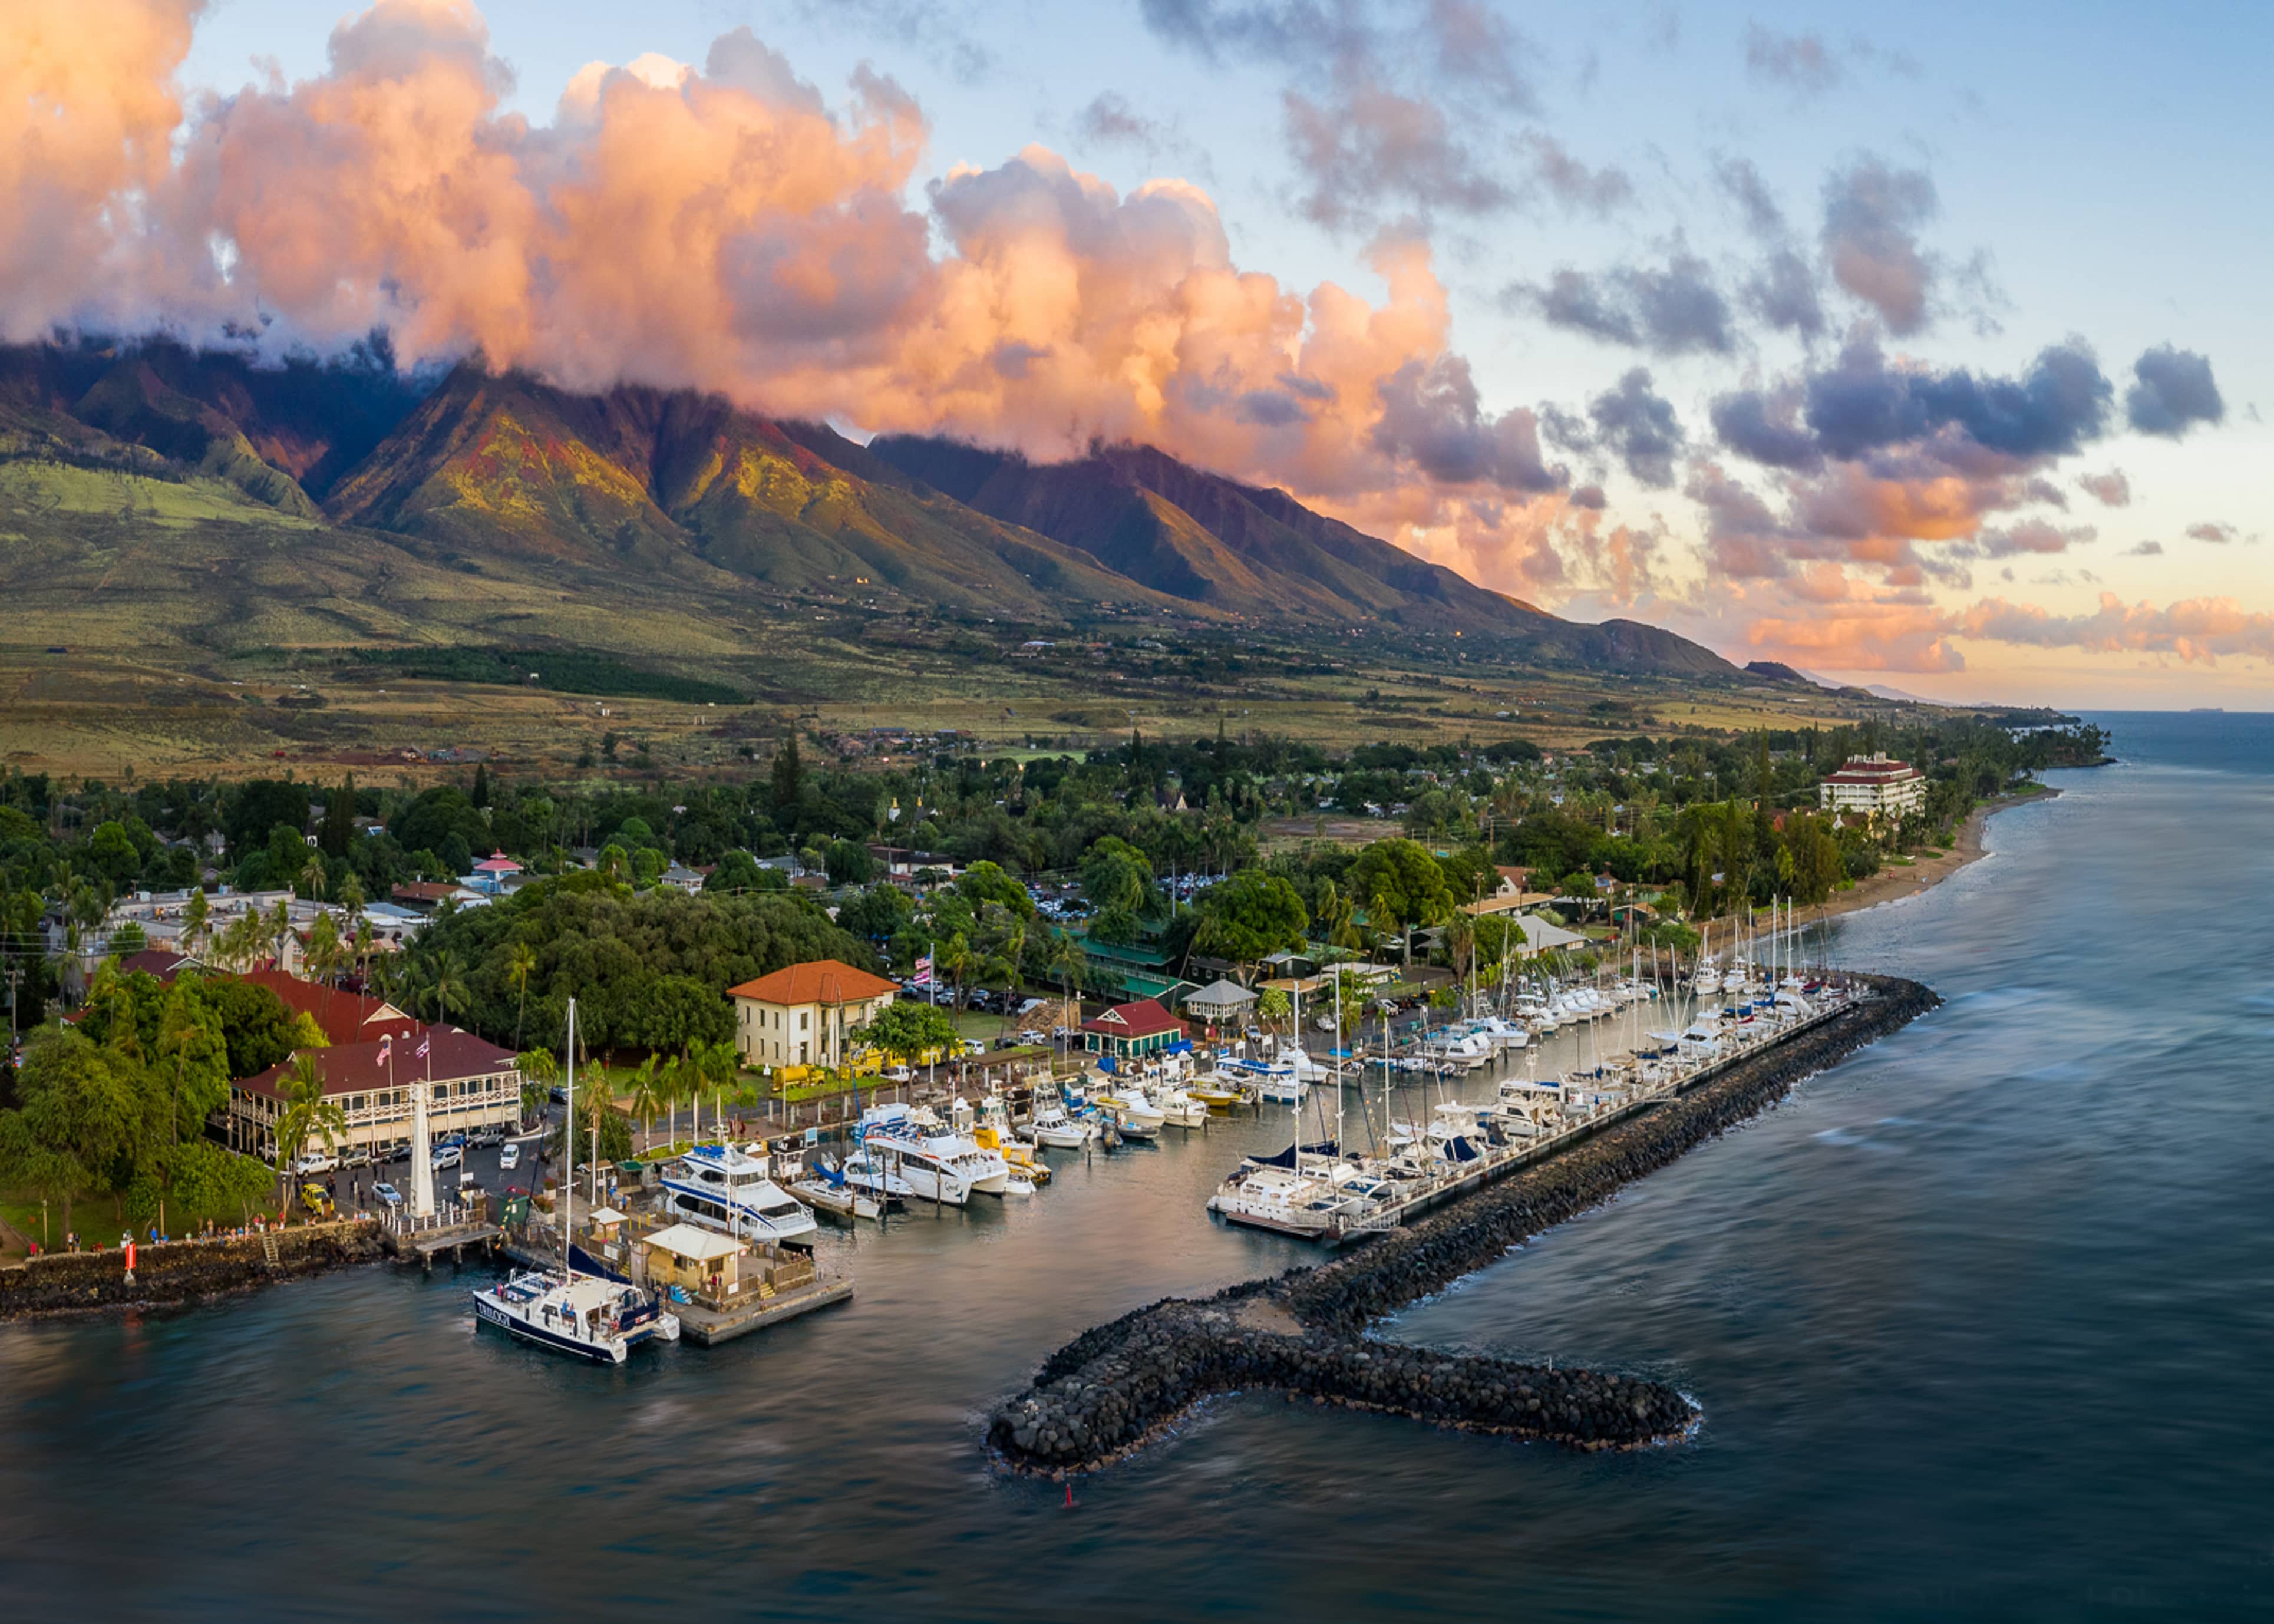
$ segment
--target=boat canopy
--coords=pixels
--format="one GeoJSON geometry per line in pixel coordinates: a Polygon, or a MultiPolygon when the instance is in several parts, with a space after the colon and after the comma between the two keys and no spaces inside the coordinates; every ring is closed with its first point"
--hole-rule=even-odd
{"type": "Polygon", "coordinates": [[[1307,1146],[1292,1144],[1284,1151],[1269,1155],[1254,1155],[1247,1159],[1258,1166],[1293,1169],[1298,1168],[1299,1155],[1330,1156],[1339,1154],[1339,1146],[1332,1140],[1307,1146]]]}

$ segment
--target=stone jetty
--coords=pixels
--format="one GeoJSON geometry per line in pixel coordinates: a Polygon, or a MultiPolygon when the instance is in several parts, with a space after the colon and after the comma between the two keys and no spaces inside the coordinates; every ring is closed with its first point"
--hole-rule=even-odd
{"type": "Polygon", "coordinates": [[[1030,1389],[1000,1407],[988,1424],[988,1442],[1015,1467],[1058,1474],[1107,1466],[1159,1435],[1201,1400],[1226,1392],[1276,1388],[1292,1398],[1404,1415],[1440,1425],[1550,1441],[1587,1450],[1640,1447],[1683,1434],[1698,1412],[1664,1384],[1607,1372],[1542,1367],[1367,1339],[1362,1333],[1375,1320],[1494,1261],[1513,1245],[1578,1214],[1783,1097],[1800,1080],[1931,1009],[1940,1001],[1928,988],[1896,978],[1868,977],[1873,994],[1834,1019],[1736,1064],[1697,1086],[1332,1263],[1235,1287],[1202,1300],[1167,1299],[1082,1334],[1044,1361],[1030,1389]]]}

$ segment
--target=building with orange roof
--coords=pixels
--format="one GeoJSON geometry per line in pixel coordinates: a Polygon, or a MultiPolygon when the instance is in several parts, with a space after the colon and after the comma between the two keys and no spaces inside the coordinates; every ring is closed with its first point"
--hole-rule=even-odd
{"type": "Polygon", "coordinates": [[[728,989],[736,1007],[735,1043],[745,1064],[769,1067],[844,1064],[847,1049],[847,1036],[893,1001],[900,989],[893,981],[832,959],[792,966],[728,989]]]}

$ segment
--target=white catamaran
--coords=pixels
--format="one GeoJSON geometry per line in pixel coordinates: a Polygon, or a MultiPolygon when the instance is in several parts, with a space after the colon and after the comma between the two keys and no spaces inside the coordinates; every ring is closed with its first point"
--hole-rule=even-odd
{"type": "MultiPolygon", "coordinates": [[[[659,1297],[626,1280],[577,1271],[572,1262],[557,1270],[516,1271],[507,1281],[471,1291],[476,1319],[552,1350],[604,1365],[622,1364],[630,1348],[648,1341],[678,1341],[681,1327],[676,1316],[664,1311],[659,1297]]],[[[574,1107],[575,1003],[569,1004],[564,1145],[573,1147],[574,1107]]],[[[564,1166],[571,1170],[560,1189],[561,1238],[564,1259],[571,1257],[569,1226],[574,1154],[564,1155],[564,1166]]]]}

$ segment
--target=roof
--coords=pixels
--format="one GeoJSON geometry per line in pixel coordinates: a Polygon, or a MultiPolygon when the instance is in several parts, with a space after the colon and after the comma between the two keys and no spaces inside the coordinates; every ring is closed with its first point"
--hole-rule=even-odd
{"type": "Polygon", "coordinates": [[[522,866],[508,857],[501,850],[497,850],[489,857],[474,865],[474,871],[481,873],[503,874],[519,873],[522,866]]]}
{"type": "MultiPolygon", "coordinates": [[[[516,1054],[456,1027],[429,1026],[395,1040],[392,1070],[380,1060],[381,1041],[362,1041],[305,1051],[315,1060],[327,1096],[406,1086],[426,1076],[430,1062],[433,1079],[439,1082],[492,1075],[515,1067],[516,1054]],[[415,1053],[421,1038],[432,1040],[432,1054],[423,1060],[415,1053]]],[[[252,1092],[281,1098],[284,1081],[293,1070],[294,1059],[289,1059],[234,1086],[252,1092]]]]}
{"type": "Polygon", "coordinates": [[[1171,1032],[1181,1034],[1186,1030],[1183,1022],[1170,1015],[1156,1000],[1145,999],[1110,1008],[1098,1016],[1082,1023],[1082,1031],[1123,1038],[1138,1039],[1171,1032]]]}
{"type": "Polygon", "coordinates": [[[681,1223],[675,1223],[642,1239],[642,1245],[672,1253],[678,1257],[698,1262],[714,1261],[743,1252],[743,1244],[730,1237],[681,1223]]]}
{"type": "Polygon", "coordinates": [[[1187,1008],[1196,1005],[1217,1008],[1237,1008],[1254,1001],[1257,996],[1249,989],[1227,979],[1219,979],[1209,986],[1188,995],[1184,1001],[1187,1008]]]}
{"type": "Polygon", "coordinates": [[[1532,914],[1517,914],[1509,921],[1519,929],[1527,949],[1533,951],[1543,951],[1583,942],[1586,939],[1582,935],[1565,929],[1532,914]]]}
{"type": "Polygon", "coordinates": [[[1830,784],[1877,785],[1924,775],[1908,763],[1882,756],[1861,757],[1850,756],[1840,771],[1826,776],[1823,781],[1830,784]]]}
{"type": "Polygon", "coordinates": [[[417,1020],[395,1006],[380,999],[323,986],[274,969],[246,971],[237,979],[272,990],[291,1011],[308,1013],[333,1045],[375,1041],[389,1034],[403,1036],[418,1029],[417,1020]]]}
{"type": "Polygon", "coordinates": [[[791,966],[729,989],[728,996],[783,1005],[859,1002],[899,992],[898,983],[832,959],[791,966]]]}
{"type": "Polygon", "coordinates": [[[606,1224],[621,1222],[626,1220],[627,1214],[610,1207],[603,1207],[588,1214],[588,1221],[594,1224],[606,1224]]]}
{"type": "Polygon", "coordinates": [[[169,982],[179,970],[186,966],[196,966],[200,962],[190,954],[158,948],[146,948],[125,957],[119,962],[122,973],[129,974],[139,973],[148,974],[161,981],[169,982]]]}
{"type": "Polygon", "coordinates": [[[411,882],[394,885],[391,894],[396,898],[438,903],[447,899],[471,900],[479,898],[479,894],[463,885],[452,883],[411,882]]]}

